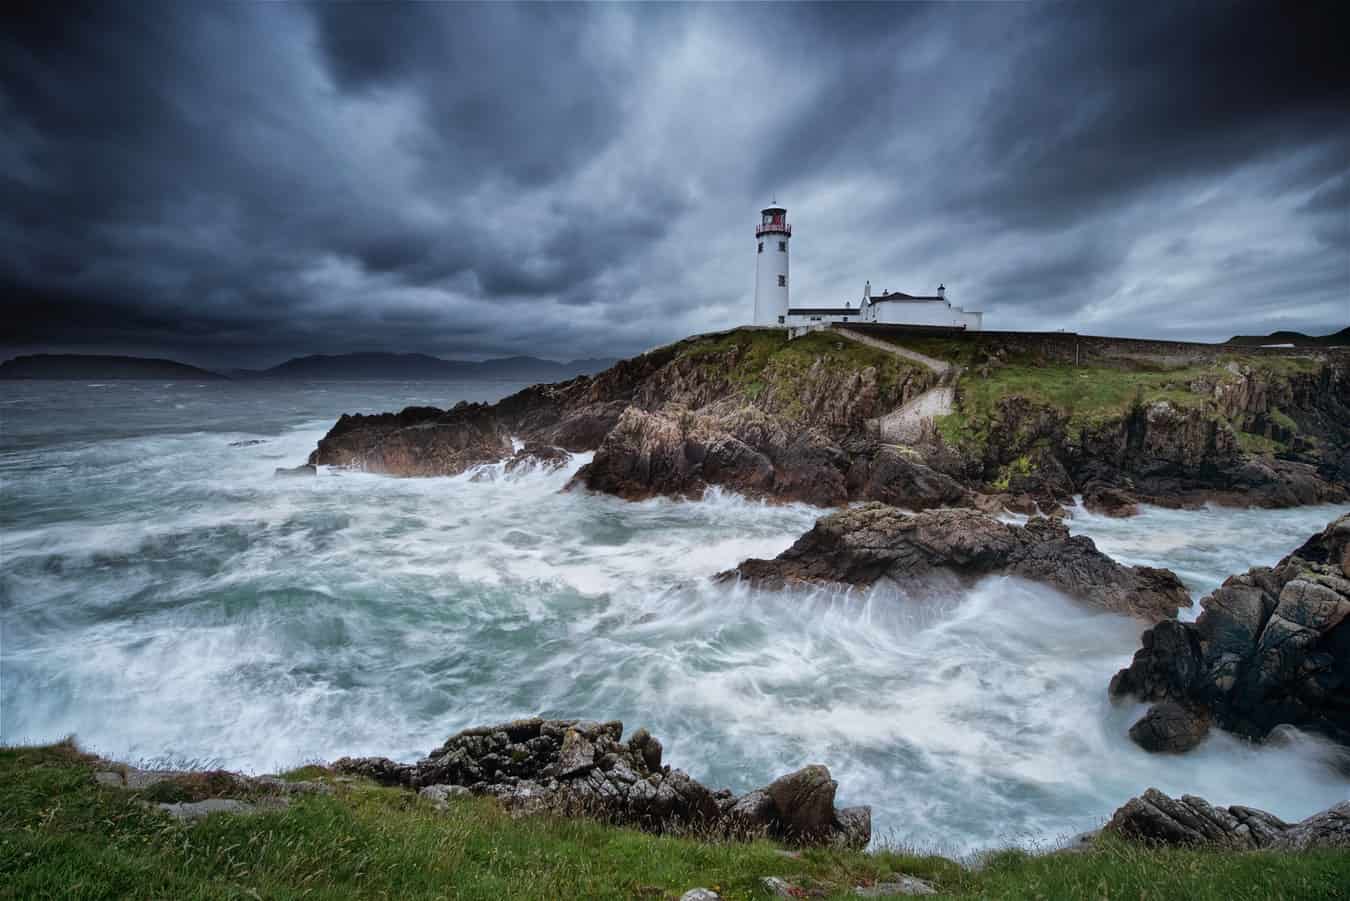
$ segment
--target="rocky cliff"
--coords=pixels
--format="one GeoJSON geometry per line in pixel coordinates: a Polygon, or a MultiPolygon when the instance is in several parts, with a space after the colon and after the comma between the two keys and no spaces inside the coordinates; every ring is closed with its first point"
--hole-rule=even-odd
{"type": "Polygon", "coordinates": [[[952,506],[1051,512],[1081,493],[1089,507],[1116,515],[1132,514],[1141,501],[1176,506],[1208,502],[1281,506],[1345,500],[1350,479],[1350,354],[1332,351],[1243,356],[1202,345],[1184,360],[1156,352],[1140,358],[1098,355],[1079,366],[1054,339],[1041,346],[1028,337],[894,338],[951,367],[946,373],[832,332],[816,332],[789,342],[783,330],[744,329],[690,339],[632,358],[591,377],[529,388],[494,404],[462,404],[452,409],[410,408],[398,414],[342,416],[308,461],[404,476],[453,474],[512,455],[512,440],[595,455],[572,486],[638,499],[658,495],[693,497],[714,484],[754,497],[832,505],[868,498],[916,510],[952,506]],[[922,395],[931,397],[939,382],[954,405],[902,445],[884,442],[879,422],[922,395]]]}
{"type": "Polygon", "coordinates": [[[1137,744],[1154,751],[1186,751],[1198,744],[1213,725],[1258,741],[1283,724],[1328,736],[1341,744],[1350,745],[1350,539],[1350,515],[1340,517],[1273,568],[1258,567],[1232,577],[1200,603],[1204,611],[1195,623],[1164,621],[1145,633],[1130,665],[1115,675],[1109,687],[1110,696],[1154,702],[1154,706],[1129,732],[1137,744]]]}
{"type": "Polygon", "coordinates": [[[622,362],[596,376],[529,388],[493,405],[462,404],[450,410],[412,407],[397,414],[342,417],[310,456],[309,463],[351,467],[396,475],[449,475],[511,455],[513,438],[572,451],[595,451],[594,460],[577,475],[575,486],[635,499],[658,495],[697,496],[709,485],[722,485],[750,496],[832,505],[848,501],[854,448],[867,444],[868,422],[908,401],[936,381],[932,372],[888,354],[821,332],[788,343],[784,331],[739,330],[685,341],[622,362]]]}

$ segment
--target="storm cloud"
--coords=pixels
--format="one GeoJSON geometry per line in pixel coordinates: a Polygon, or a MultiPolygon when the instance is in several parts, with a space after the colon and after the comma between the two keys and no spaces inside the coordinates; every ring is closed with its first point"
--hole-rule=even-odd
{"type": "Polygon", "coordinates": [[[0,35],[0,275],[6,309],[4,356],[38,349],[154,353],[208,365],[269,365],[294,354],[385,349],[473,358],[519,353],[561,358],[624,354],[750,319],[756,213],[775,195],[793,220],[793,298],[820,304],[857,299],[863,285],[925,293],[944,281],[954,302],[985,311],[986,326],[1209,340],[1286,328],[1324,334],[1350,323],[1350,77],[1329,6],[1256,4],[812,5],[129,4],[35,4],[0,35]]]}

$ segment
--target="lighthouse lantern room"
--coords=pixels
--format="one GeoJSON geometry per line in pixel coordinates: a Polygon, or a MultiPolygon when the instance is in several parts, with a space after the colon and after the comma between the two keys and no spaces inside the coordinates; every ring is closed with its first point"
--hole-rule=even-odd
{"type": "Polygon", "coordinates": [[[758,325],[779,326],[786,324],[789,308],[789,245],[792,227],[787,223],[785,208],[774,204],[762,210],[762,221],[756,228],[757,254],[754,323],[758,325]]]}

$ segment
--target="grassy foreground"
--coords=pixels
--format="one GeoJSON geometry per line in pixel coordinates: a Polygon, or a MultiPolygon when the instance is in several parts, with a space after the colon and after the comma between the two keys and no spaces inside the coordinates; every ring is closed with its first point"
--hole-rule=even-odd
{"type": "MultiPolygon", "coordinates": [[[[975,871],[939,857],[887,852],[810,851],[797,858],[784,857],[771,843],[719,844],[656,836],[581,820],[538,817],[512,819],[486,799],[463,800],[442,813],[407,792],[357,782],[340,784],[336,795],[299,798],[286,810],[243,816],[218,814],[187,827],[146,806],[138,794],[94,783],[92,761],[68,743],[54,746],[0,749],[0,898],[258,898],[673,899],[694,886],[714,887],[727,899],[767,898],[758,878],[772,874],[819,889],[822,897],[852,897],[852,888],[896,871],[929,879],[948,897],[1005,898],[1249,899],[1350,897],[1350,853],[1249,854],[1143,849],[1109,841],[1081,853],[1037,857],[1013,850],[992,855],[975,871]]],[[[314,767],[296,774],[313,779],[314,767]]]]}

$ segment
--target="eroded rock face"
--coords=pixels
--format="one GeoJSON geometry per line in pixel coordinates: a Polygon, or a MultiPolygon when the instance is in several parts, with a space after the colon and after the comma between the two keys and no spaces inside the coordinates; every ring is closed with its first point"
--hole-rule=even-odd
{"type": "MultiPolygon", "coordinates": [[[[1199,717],[1251,739],[1262,740],[1276,727],[1284,724],[1319,733],[1350,746],[1350,625],[1350,514],[1335,521],[1272,569],[1260,567],[1231,578],[1201,602],[1203,612],[1195,623],[1164,622],[1146,632],[1130,666],[1116,674],[1109,687],[1110,696],[1174,705],[1159,713],[1149,712],[1155,723],[1179,723],[1173,707],[1187,708],[1199,717]]],[[[1149,749],[1181,750],[1160,745],[1154,724],[1131,730],[1131,736],[1149,749]]]]}
{"type": "Polygon", "coordinates": [[[343,758],[332,765],[336,771],[365,776],[381,783],[416,789],[437,804],[462,791],[493,796],[516,813],[548,812],[592,815],[657,832],[686,828],[734,838],[751,838],[767,834],[802,844],[838,844],[862,849],[870,842],[870,808],[834,809],[835,784],[826,768],[815,764],[738,798],[726,790],[711,790],[680,770],[662,765],[662,744],[643,728],[622,742],[622,723],[534,718],[463,730],[416,764],[399,764],[383,758],[343,758]]]}
{"type": "Polygon", "coordinates": [[[1070,536],[1066,527],[1053,519],[1037,518],[1022,526],[1007,524],[983,513],[967,510],[938,510],[912,514],[880,504],[868,504],[820,518],[812,530],[774,560],[749,559],[720,579],[740,577],[770,589],[798,583],[835,583],[866,586],[885,576],[902,582],[920,579],[939,571],[973,577],[996,573],[1015,575],[1048,584],[1092,606],[1156,621],[1174,617],[1178,608],[1191,605],[1188,592],[1172,572],[1146,567],[1124,567],[1100,552],[1089,538],[1070,536]]]}
{"type": "Polygon", "coordinates": [[[312,465],[331,465],[401,476],[424,476],[457,474],[479,464],[496,462],[512,454],[511,435],[488,405],[463,403],[448,411],[431,408],[408,408],[397,414],[343,416],[322,440],[307,462],[312,465]]]}
{"type": "Polygon", "coordinates": [[[1350,366],[1343,355],[1327,355],[1310,371],[1281,375],[1234,366],[1229,376],[1177,383],[1178,400],[1140,403],[1125,412],[1079,422],[1071,411],[1015,394],[1000,398],[986,421],[981,413],[979,442],[949,445],[929,426],[904,447],[882,444],[879,421],[934,386],[940,376],[921,366],[882,373],[876,359],[831,355],[831,346],[846,341],[821,334],[794,342],[790,353],[758,331],[704,336],[625,360],[599,374],[525,389],[493,405],[463,404],[451,410],[417,407],[378,416],[343,416],[307,462],[405,476],[450,475],[511,457],[511,438],[598,456],[573,485],[635,499],[656,496],[694,497],[713,484],[755,497],[831,506],[865,498],[916,510],[961,506],[1052,515],[1081,493],[1089,509],[1115,516],[1133,515],[1140,502],[1191,508],[1208,503],[1276,507],[1346,500],[1350,476],[1350,366]],[[1240,432],[1279,442],[1280,458],[1244,452],[1240,432]]]}
{"type": "Polygon", "coordinates": [[[1350,847],[1350,802],[1344,802],[1295,824],[1290,824],[1267,812],[1243,806],[1217,807],[1198,797],[1187,794],[1175,799],[1151,787],[1141,796],[1132,799],[1115,812],[1103,831],[1148,844],[1252,850],[1258,849],[1301,850],[1350,847]]]}

